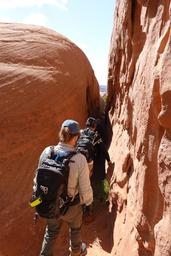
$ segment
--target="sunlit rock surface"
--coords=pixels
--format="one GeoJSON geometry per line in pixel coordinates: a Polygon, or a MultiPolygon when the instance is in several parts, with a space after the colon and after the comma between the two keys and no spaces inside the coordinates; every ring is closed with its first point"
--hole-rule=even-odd
{"type": "Polygon", "coordinates": [[[28,205],[32,189],[32,180],[37,163],[39,155],[45,146],[57,143],[59,126],[64,119],[68,118],[77,120],[83,126],[88,115],[92,114],[97,114],[99,107],[99,87],[90,63],[82,51],[76,45],[66,38],[59,34],[51,30],[42,27],[14,24],[0,23],[0,134],[0,224],[1,228],[0,237],[0,256],[27,256],[38,255],[42,239],[43,232],[41,230],[40,224],[34,229],[32,224],[33,220],[33,212],[28,205]]]}
{"type": "Polygon", "coordinates": [[[170,31],[171,1],[120,0],[116,2],[116,6],[113,31],[111,42],[109,65],[108,90],[108,106],[110,122],[112,127],[111,133],[112,139],[110,149],[110,153],[112,158],[115,163],[114,173],[111,180],[111,202],[117,206],[117,213],[113,236],[114,242],[114,246],[111,255],[124,256],[152,256],[171,256],[171,210],[171,36],[170,31]]]}

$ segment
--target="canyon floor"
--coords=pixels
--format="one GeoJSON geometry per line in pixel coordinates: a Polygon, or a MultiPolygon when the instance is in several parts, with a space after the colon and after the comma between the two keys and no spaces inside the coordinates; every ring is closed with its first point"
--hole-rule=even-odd
{"type": "MultiPolygon", "coordinates": [[[[94,220],[88,223],[84,223],[82,227],[82,237],[83,241],[87,244],[87,256],[109,256],[113,246],[113,233],[112,220],[113,218],[111,213],[109,213],[108,206],[105,205],[99,202],[96,202],[95,205],[94,220]]],[[[60,233],[55,245],[54,255],[63,256],[68,256],[68,246],[69,242],[68,237],[68,229],[67,224],[63,223],[60,233]]],[[[43,237],[42,228],[42,224],[43,220],[40,219],[36,225],[35,228],[35,239],[39,239],[39,241],[44,238],[43,237]]]]}

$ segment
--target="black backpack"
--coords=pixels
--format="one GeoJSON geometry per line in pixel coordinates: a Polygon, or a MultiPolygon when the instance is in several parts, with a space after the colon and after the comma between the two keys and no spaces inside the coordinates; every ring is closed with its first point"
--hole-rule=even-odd
{"type": "Polygon", "coordinates": [[[40,165],[36,171],[36,189],[33,193],[32,199],[30,203],[32,207],[35,207],[37,212],[39,216],[46,218],[56,218],[60,216],[65,214],[69,207],[70,203],[70,199],[67,195],[67,187],[69,171],[69,162],[72,162],[71,157],[77,152],[73,151],[63,153],[59,151],[55,156],[54,153],[53,147],[51,147],[51,159],[47,159],[40,165]]]}
{"type": "Polygon", "coordinates": [[[92,131],[91,130],[87,128],[88,129],[83,130],[81,133],[80,137],[77,142],[77,152],[79,152],[83,154],[86,157],[87,161],[87,162],[91,162],[95,157],[96,155],[95,146],[98,142],[99,144],[98,137],[97,139],[98,135],[96,132],[92,131]]]}

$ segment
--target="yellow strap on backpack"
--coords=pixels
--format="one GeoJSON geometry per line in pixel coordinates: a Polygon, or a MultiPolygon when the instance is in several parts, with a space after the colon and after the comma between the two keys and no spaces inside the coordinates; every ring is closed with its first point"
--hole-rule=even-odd
{"type": "Polygon", "coordinates": [[[42,201],[41,197],[36,198],[34,201],[32,201],[29,203],[31,207],[34,207],[42,203],[42,201]]]}

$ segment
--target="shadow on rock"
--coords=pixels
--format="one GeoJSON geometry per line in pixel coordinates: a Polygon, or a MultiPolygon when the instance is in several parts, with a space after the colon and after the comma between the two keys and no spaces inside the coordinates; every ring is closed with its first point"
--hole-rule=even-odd
{"type": "Polygon", "coordinates": [[[113,220],[112,222],[113,217],[113,213],[110,213],[108,207],[107,203],[105,204],[99,201],[100,200],[95,200],[94,205],[94,217],[91,222],[87,223],[87,222],[83,224],[83,229],[82,235],[83,233],[83,239],[86,243],[88,247],[92,248],[96,248],[96,250],[102,250],[108,253],[110,253],[112,249],[113,245],[113,220]]]}

